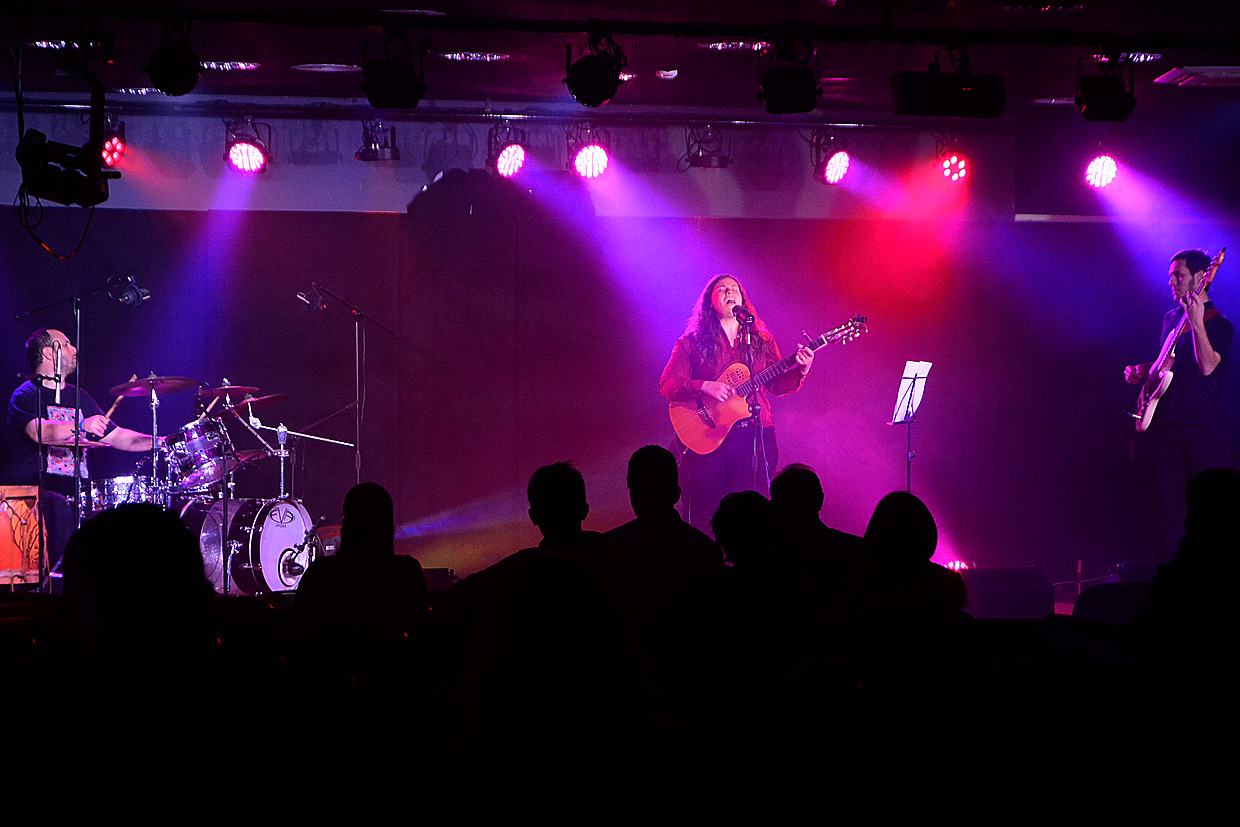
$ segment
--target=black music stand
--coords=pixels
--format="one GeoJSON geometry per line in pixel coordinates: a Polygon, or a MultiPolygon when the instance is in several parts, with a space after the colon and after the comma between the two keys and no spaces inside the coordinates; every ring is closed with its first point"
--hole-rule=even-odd
{"type": "Polygon", "coordinates": [[[900,384],[892,420],[887,425],[907,425],[906,466],[906,491],[911,492],[911,473],[912,461],[915,456],[912,446],[912,426],[924,392],[925,380],[933,363],[924,361],[907,361],[900,384]]]}

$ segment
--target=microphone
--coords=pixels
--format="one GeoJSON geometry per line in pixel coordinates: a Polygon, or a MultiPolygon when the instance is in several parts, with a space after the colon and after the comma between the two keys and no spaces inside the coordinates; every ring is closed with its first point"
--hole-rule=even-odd
{"type": "Polygon", "coordinates": [[[132,275],[114,276],[108,279],[108,293],[110,297],[126,306],[135,306],[150,298],[151,294],[149,290],[137,286],[132,275]]]}
{"type": "Polygon", "coordinates": [[[304,303],[312,311],[322,311],[326,309],[326,304],[319,290],[319,286],[317,282],[312,282],[310,290],[304,293],[300,292],[296,293],[296,298],[304,303]]]}
{"type": "Polygon", "coordinates": [[[62,347],[59,341],[54,341],[54,380],[58,385],[62,380],[62,347]]]}
{"type": "Polygon", "coordinates": [[[754,314],[740,305],[735,305],[732,309],[734,317],[742,324],[752,324],[756,318],[754,314]]]}

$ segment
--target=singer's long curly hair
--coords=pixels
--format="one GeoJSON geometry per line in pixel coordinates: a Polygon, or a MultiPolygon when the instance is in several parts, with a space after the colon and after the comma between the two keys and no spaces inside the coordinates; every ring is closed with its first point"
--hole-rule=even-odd
{"type": "Polygon", "coordinates": [[[715,276],[707,283],[695,304],[688,321],[685,333],[692,337],[695,346],[704,364],[712,364],[717,358],[719,353],[727,347],[727,338],[717,317],[712,302],[713,290],[722,279],[730,278],[737,282],[741,295],[741,305],[755,315],[754,328],[758,335],[754,354],[755,364],[759,364],[772,346],[773,338],[750,300],[749,295],[740,281],[730,274],[723,273],[715,276]]]}

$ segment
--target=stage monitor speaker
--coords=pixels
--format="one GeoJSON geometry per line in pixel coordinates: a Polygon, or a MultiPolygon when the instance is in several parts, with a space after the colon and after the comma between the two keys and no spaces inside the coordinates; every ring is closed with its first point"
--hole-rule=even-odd
{"type": "Polygon", "coordinates": [[[960,572],[965,582],[968,597],[965,610],[976,618],[1026,618],[1039,619],[1054,613],[1054,586],[1037,566],[1022,567],[987,567],[966,569],[960,572]]]}

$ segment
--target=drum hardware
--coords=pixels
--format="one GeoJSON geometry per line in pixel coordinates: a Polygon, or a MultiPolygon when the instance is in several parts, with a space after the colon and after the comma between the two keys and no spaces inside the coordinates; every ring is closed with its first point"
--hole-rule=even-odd
{"type": "Polygon", "coordinates": [[[282,498],[274,500],[254,499],[199,501],[189,502],[182,511],[182,519],[198,534],[204,565],[204,572],[215,590],[221,594],[240,593],[254,595],[295,589],[302,575],[320,552],[319,541],[310,526],[309,514],[298,500],[282,498]]]}

